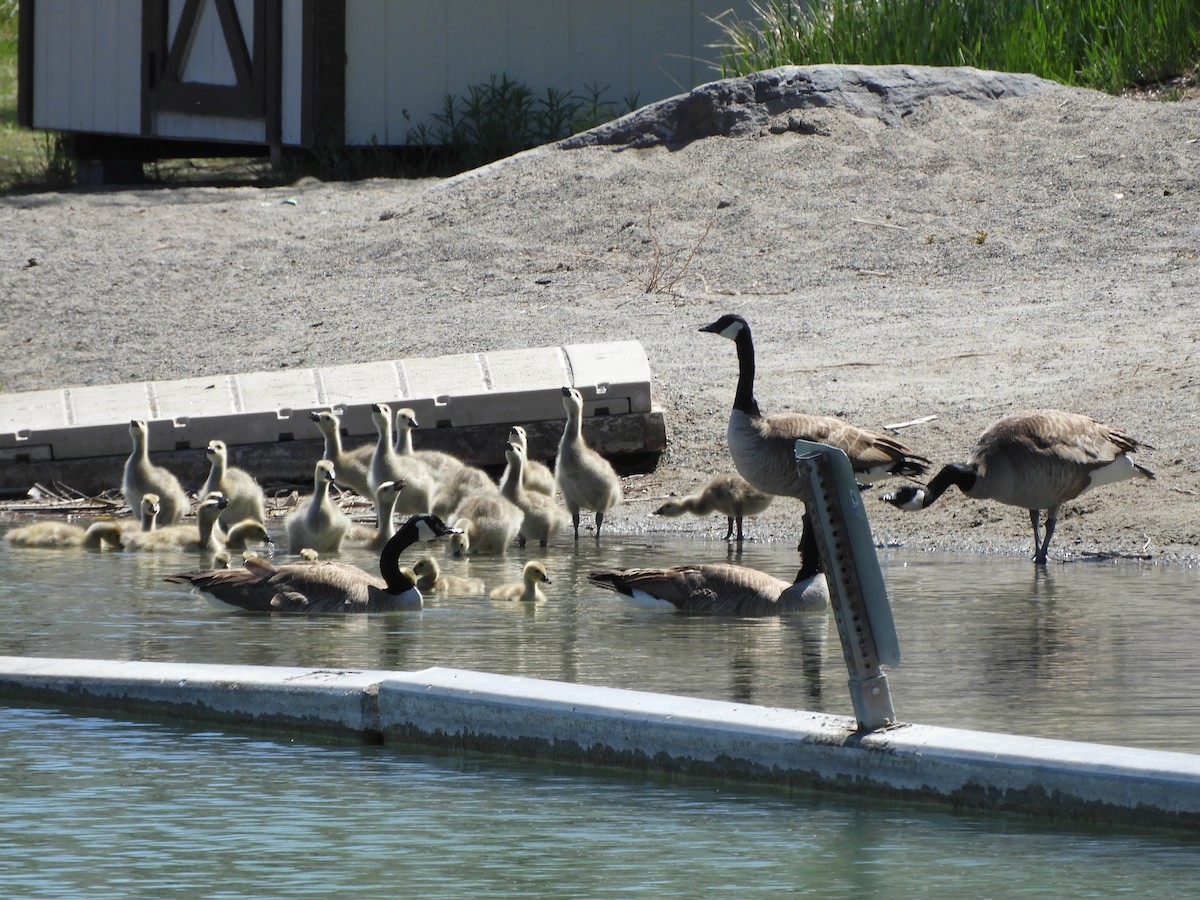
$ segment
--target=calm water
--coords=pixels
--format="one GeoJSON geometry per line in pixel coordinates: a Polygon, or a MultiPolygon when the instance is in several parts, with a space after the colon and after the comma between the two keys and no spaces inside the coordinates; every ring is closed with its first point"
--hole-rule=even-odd
{"type": "MultiPolygon", "coordinates": [[[[259,738],[32,710],[0,710],[0,896],[60,896],[78,894],[235,897],[274,894],[624,896],[638,891],[691,896],[721,890],[762,897],[809,890],[829,896],[954,894],[965,882],[989,894],[1100,896],[1200,889],[1200,842],[1172,836],[1051,829],[1020,819],[970,817],[823,797],[524,764],[505,759],[259,738]]],[[[194,564],[187,556],[106,554],[0,548],[0,654],[405,669],[439,665],[851,714],[833,618],[820,614],[779,620],[717,620],[635,609],[585,583],[591,568],[726,559],[723,543],[649,534],[468,562],[445,560],[446,570],[495,582],[515,580],[526,558],[545,558],[553,580],[552,601],[534,607],[465,597],[436,600],[421,613],[371,617],[250,617],[223,611],[161,577],[194,564]]],[[[1200,698],[1188,688],[1200,635],[1196,571],[1125,562],[1052,565],[1040,575],[1025,559],[885,553],[882,558],[905,661],[887,673],[901,720],[1193,752],[1200,732],[1200,698]]],[[[795,572],[794,547],[750,544],[740,561],[788,578],[795,572]]],[[[371,568],[369,554],[346,555],[371,568]]]]}

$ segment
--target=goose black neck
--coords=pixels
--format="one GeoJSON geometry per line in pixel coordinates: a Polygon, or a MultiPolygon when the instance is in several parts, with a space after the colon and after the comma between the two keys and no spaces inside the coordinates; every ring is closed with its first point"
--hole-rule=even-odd
{"type": "Polygon", "coordinates": [[[923,508],[930,507],[950,486],[957,486],[964,494],[968,494],[977,481],[978,471],[974,465],[960,463],[952,463],[943,467],[925,487],[925,494],[923,502],[923,508]]]}
{"type": "Polygon", "coordinates": [[[801,567],[797,574],[795,581],[799,582],[810,579],[818,574],[821,570],[821,558],[813,526],[809,516],[806,512],[802,517],[802,531],[799,550],[801,555],[801,567]]]}
{"type": "Polygon", "coordinates": [[[399,560],[402,552],[416,540],[415,528],[405,526],[396,532],[387,542],[381,552],[379,564],[381,574],[387,586],[387,592],[391,594],[400,594],[414,586],[415,582],[400,569],[399,560]]]}
{"type": "Polygon", "coordinates": [[[744,325],[735,338],[739,367],[739,377],[735,394],[734,409],[741,411],[753,417],[758,417],[760,413],[754,397],[755,363],[755,352],[749,325],[744,325]]]}

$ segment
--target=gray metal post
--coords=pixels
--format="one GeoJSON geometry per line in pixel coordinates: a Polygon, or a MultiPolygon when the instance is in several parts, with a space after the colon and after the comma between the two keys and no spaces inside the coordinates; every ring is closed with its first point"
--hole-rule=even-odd
{"type": "Polygon", "coordinates": [[[816,539],[849,674],[849,690],[860,730],[868,731],[896,723],[887,679],[880,666],[900,664],[900,653],[891,610],[862,498],[848,458],[843,452],[829,446],[805,441],[796,441],[796,457],[804,492],[803,498],[816,539]]]}

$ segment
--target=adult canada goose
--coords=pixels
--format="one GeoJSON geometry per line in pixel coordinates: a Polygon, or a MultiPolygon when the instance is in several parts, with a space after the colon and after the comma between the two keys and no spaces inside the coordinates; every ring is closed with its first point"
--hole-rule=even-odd
{"type": "Polygon", "coordinates": [[[743,517],[756,515],[764,511],[771,504],[772,496],[755,488],[739,475],[732,473],[714,475],[700,492],[682,497],[669,499],[656,510],[655,515],[674,517],[690,514],[704,517],[715,511],[727,516],[727,532],[724,539],[729,542],[736,529],[736,539],[739,544],[744,540],[743,517]]]}
{"type": "Polygon", "coordinates": [[[124,550],[132,552],[167,552],[171,551],[198,552],[203,555],[212,556],[225,549],[218,523],[218,518],[227,505],[227,500],[220,492],[211,492],[196,505],[195,510],[197,521],[195,525],[182,523],[161,527],[154,530],[133,532],[124,536],[124,550]]]}
{"type": "Polygon", "coordinates": [[[418,515],[410,518],[400,527],[380,552],[379,567],[382,579],[348,563],[315,560],[276,565],[257,557],[247,558],[243,568],[199,570],[167,576],[167,582],[189,585],[222,603],[243,611],[315,614],[323,613],[358,614],[421,609],[423,601],[412,571],[400,567],[399,560],[402,552],[415,542],[436,540],[452,532],[440,519],[431,515],[418,515]]]}
{"type": "MultiPolygon", "coordinates": [[[[508,443],[519,448],[522,452],[524,459],[522,486],[527,490],[554,496],[556,489],[555,476],[551,469],[543,463],[529,458],[527,433],[524,427],[516,425],[509,430],[508,443]]],[[[512,471],[511,461],[504,471],[499,481],[502,493],[512,471]]]]}
{"type": "Polygon", "coordinates": [[[686,613],[727,616],[764,617],[826,609],[829,601],[828,583],[817,562],[819,552],[812,529],[806,529],[801,550],[805,564],[791,583],[751,568],[726,564],[681,565],[663,569],[639,568],[591,572],[588,577],[590,584],[625,595],[636,605],[646,607],[672,607],[686,613]]]}
{"type": "Polygon", "coordinates": [[[666,569],[640,568],[592,572],[588,577],[590,584],[625,595],[636,605],[648,607],[670,607],[686,613],[725,616],[764,617],[826,609],[829,601],[828,587],[823,572],[791,583],[755,569],[729,564],[677,565],[666,569]]]}
{"type": "Polygon", "coordinates": [[[1132,461],[1130,455],[1145,445],[1117,427],[1102,424],[1087,416],[1053,409],[1019,412],[994,422],[979,436],[966,462],[945,465],[925,487],[907,486],[882,495],[882,499],[906,511],[930,507],[952,484],[972,499],[988,499],[1028,509],[1033,529],[1034,563],[1046,564],[1048,550],[1062,504],[1097,486],[1135,477],[1155,478],[1150,470],[1132,461]],[[1044,540],[1039,533],[1040,510],[1047,510],[1044,540]]]}
{"type": "Polygon", "coordinates": [[[228,448],[223,440],[211,440],[206,449],[206,456],[210,463],[210,470],[207,480],[197,493],[198,497],[204,497],[213,492],[221,492],[227,499],[229,503],[221,515],[221,522],[227,526],[248,519],[253,519],[261,523],[265,522],[265,499],[263,491],[257,480],[245,469],[228,465],[228,448]]]}
{"type": "Polygon", "coordinates": [[[470,497],[458,507],[453,524],[461,533],[450,538],[450,547],[457,557],[469,552],[473,554],[505,554],[510,543],[517,539],[522,523],[522,512],[518,507],[498,493],[488,493],[470,497]]]}
{"type": "Polygon", "coordinates": [[[177,477],[166,468],[151,463],[148,451],[148,426],[144,420],[131,420],[129,428],[132,444],[132,451],[125,464],[122,483],[122,494],[132,510],[139,510],[142,496],[147,493],[156,493],[159,497],[160,510],[158,520],[159,525],[177,524],[189,508],[189,500],[177,477]]]}
{"type": "Polygon", "coordinates": [[[395,411],[396,451],[402,456],[409,456],[418,459],[426,465],[436,483],[440,484],[457,472],[464,465],[461,460],[449,453],[435,450],[414,450],[412,435],[412,430],[420,428],[413,409],[405,407],[395,411]]]}
{"type": "Polygon", "coordinates": [[[324,439],[324,458],[331,462],[338,477],[337,484],[351,490],[363,497],[370,498],[374,496],[369,486],[369,472],[375,449],[375,443],[368,443],[350,450],[344,449],[341,433],[340,418],[335,412],[324,411],[310,411],[309,417],[321,432],[324,439]]]}
{"type": "Polygon", "coordinates": [[[330,486],[336,479],[336,471],[330,460],[322,459],[315,464],[313,494],[301,502],[285,519],[285,530],[288,540],[289,552],[296,553],[307,546],[321,553],[338,553],[351,526],[350,518],[333,502],[329,492],[330,486]]]}
{"type": "Polygon", "coordinates": [[[529,561],[523,568],[522,582],[509,583],[494,588],[489,594],[489,599],[496,601],[520,601],[529,602],[544,601],[548,598],[542,589],[541,584],[552,584],[544,564],[538,561],[529,561]]]}
{"type": "MultiPolygon", "coordinates": [[[[727,427],[727,440],[730,454],[739,473],[754,487],[769,494],[801,498],[802,485],[795,458],[795,441],[801,439],[830,445],[845,452],[860,483],[887,476],[917,476],[927,471],[930,461],[893,438],[855,426],[834,417],[796,413],[783,413],[767,416],[762,415],[754,395],[755,355],[750,327],[742,316],[727,314],[698,330],[730,339],[736,344],[739,372],[733,405],[727,427]]],[[[807,512],[802,519],[802,530],[809,528],[807,512]]]]}
{"type": "Polygon", "coordinates": [[[400,512],[414,514],[427,513],[431,511],[437,487],[436,482],[426,465],[415,457],[399,455],[394,447],[392,410],[386,403],[372,404],[372,418],[377,430],[377,439],[369,472],[369,484],[372,492],[366,496],[374,496],[375,489],[385,481],[404,482],[405,488],[398,499],[397,508],[400,512]]]}
{"type": "Polygon", "coordinates": [[[519,546],[524,547],[528,540],[536,540],[540,547],[546,547],[550,536],[561,527],[565,519],[565,512],[558,504],[552,495],[529,489],[523,477],[527,463],[523,447],[510,441],[505,452],[507,463],[506,476],[501,483],[501,494],[521,511],[522,517],[518,535],[519,546]]]}
{"type": "Polygon", "coordinates": [[[580,511],[585,509],[594,511],[596,520],[596,536],[599,540],[605,513],[622,501],[622,488],[620,479],[606,459],[586,444],[582,434],[583,398],[578,390],[564,385],[562,392],[567,418],[555,465],[556,479],[572,519],[576,541],[579,536],[580,511]]]}
{"type": "Polygon", "coordinates": [[[425,593],[439,593],[464,596],[476,595],[481,596],[485,593],[484,582],[480,579],[443,573],[435,557],[426,555],[419,558],[412,567],[415,576],[418,589],[425,593]]]}

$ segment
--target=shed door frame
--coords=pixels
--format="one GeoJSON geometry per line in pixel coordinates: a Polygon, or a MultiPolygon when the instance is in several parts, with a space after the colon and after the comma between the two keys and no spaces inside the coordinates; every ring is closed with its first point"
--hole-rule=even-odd
{"type": "Polygon", "coordinates": [[[268,135],[278,134],[280,60],[279,40],[281,9],[280,0],[253,0],[253,44],[248,46],[234,0],[185,0],[175,35],[169,35],[168,6],[164,0],[143,0],[143,49],[144,69],[142,115],[142,133],[152,134],[154,113],[172,112],[203,116],[266,119],[268,135]],[[213,4],[236,79],[233,85],[182,81],[192,40],[206,4],[213,4]]]}

